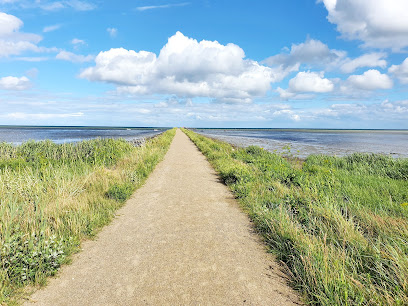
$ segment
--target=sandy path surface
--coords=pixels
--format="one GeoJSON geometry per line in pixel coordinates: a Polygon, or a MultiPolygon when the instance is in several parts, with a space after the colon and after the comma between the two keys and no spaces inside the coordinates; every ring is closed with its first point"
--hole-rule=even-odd
{"type": "Polygon", "coordinates": [[[158,165],[143,187],[139,189],[119,212],[114,221],[100,232],[96,240],[83,243],[83,251],[74,257],[72,264],[64,267],[56,278],[51,279],[48,286],[32,295],[29,302],[39,305],[291,305],[299,303],[298,297],[287,285],[285,279],[271,255],[267,253],[258,236],[254,234],[248,218],[240,209],[229,190],[219,180],[216,174],[204,157],[184,133],[178,130],[164,161],[158,165]]]}

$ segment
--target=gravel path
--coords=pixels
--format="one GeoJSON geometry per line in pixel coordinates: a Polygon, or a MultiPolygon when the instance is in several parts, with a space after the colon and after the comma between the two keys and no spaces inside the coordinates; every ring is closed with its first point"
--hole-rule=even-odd
{"type": "Polygon", "coordinates": [[[82,251],[74,257],[72,264],[64,267],[56,278],[51,279],[48,285],[31,296],[30,302],[39,305],[291,305],[300,303],[296,294],[287,286],[285,277],[271,255],[267,253],[258,236],[254,234],[248,218],[240,209],[232,194],[219,180],[216,174],[204,157],[184,133],[178,130],[165,158],[150,176],[144,186],[137,191],[118,214],[114,221],[100,232],[96,240],[85,242],[82,251]]]}

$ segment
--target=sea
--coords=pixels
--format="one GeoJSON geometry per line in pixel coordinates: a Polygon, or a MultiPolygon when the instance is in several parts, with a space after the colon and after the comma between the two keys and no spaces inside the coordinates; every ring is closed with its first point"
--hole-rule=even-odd
{"type": "MultiPolygon", "coordinates": [[[[358,152],[383,154],[391,156],[408,158],[408,130],[344,130],[322,129],[191,129],[198,133],[227,142],[239,147],[246,147],[252,145],[259,146],[269,151],[297,157],[304,158],[311,154],[322,154],[343,156],[358,152]]],[[[56,143],[66,143],[98,138],[122,138],[128,140],[132,140],[151,137],[163,132],[169,128],[105,127],[61,127],[17,126],[0,126],[0,142],[7,142],[17,145],[30,140],[50,140],[56,143]]]]}
{"type": "Polygon", "coordinates": [[[0,142],[5,142],[17,145],[30,140],[40,141],[43,140],[50,140],[56,143],[66,143],[75,142],[97,138],[122,138],[126,140],[132,140],[151,137],[163,132],[168,128],[134,128],[112,127],[44,127],[0,126],[0,142]]]}
{"type": "Polygon", "coordinates": [[[259,146],[271,152],[275,152],[301,158],[305,158],[311,154],[321,154],[343,156],[355,153],[372,153],[388,155],[397,158],[401,157],[408,158],[408,130],[344,130],[322,129],[193,129],[195,132],[230,143],[239,147],[246,147],[252,145],[259,146]]]}

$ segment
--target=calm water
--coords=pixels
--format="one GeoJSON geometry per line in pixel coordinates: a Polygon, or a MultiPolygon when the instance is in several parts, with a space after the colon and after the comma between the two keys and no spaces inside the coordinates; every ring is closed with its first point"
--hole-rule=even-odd
{"type": "Polygon", "coordinates": [[[237,146],[242,146],[257,145],[271,152],[288,153],[288,145],[290,148],[290,153],[301,158],[304,158],[311,154],[326,154],[342,156],[358,152],[378,153],[389,155],[396,157],[408,157],[408,130],[327,130],[293,129],[198,129],[194,130],[199,133],[231,143],[237,146]]]}
{"type": "Polygon", "coordinates": [[[23,142],[30,140],[44,140],[49,139],[56,143],[75,142],[88,139],[98,138],[123,138],[127,140],[138,139],[140,138],[153,136],[164,131],[165,129],[152,129],[133,128],[129,129],[123,128],[82,128],[71,127],[67,128],[61,127],[52,128],[14,127],[0,127],[0,142],[7,142],[15,144],[20,144],[23,142]]]}

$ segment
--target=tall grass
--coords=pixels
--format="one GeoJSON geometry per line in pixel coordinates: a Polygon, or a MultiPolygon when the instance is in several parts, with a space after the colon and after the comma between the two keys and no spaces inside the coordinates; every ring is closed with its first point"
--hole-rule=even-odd
{"type": "Polygon", "coordinates": [[[55,144],[50,141],[28,142],[16,147],[5,143],[0,144],[0,304],[13,302],[23,292],[22,288],[29,284],[43,284],[47,276],[54,274],[62,264],[69,260],[69,255],[78,250],[81,240],[94,235],[100,228],[111,220],[115,212],[144,181],[167,151],[175,133],[174,129],[149,140],[141,147],[135,147],[124,140],[100,139],[85,141],[73,144],[55,144]]]}
{"type": "Polygon", "coordinates": [[[309,303],[319,305],[408,305],[408,159],[398,159],[374,154],[356,154],[346,157],[310,156],[303,164],[253,146],[243,149],[234,149],[231,145],[184,130],[211,163],[239,200],[265,238],[271,250],[286,267],[295,288],[302,292],[309,303]]]}

